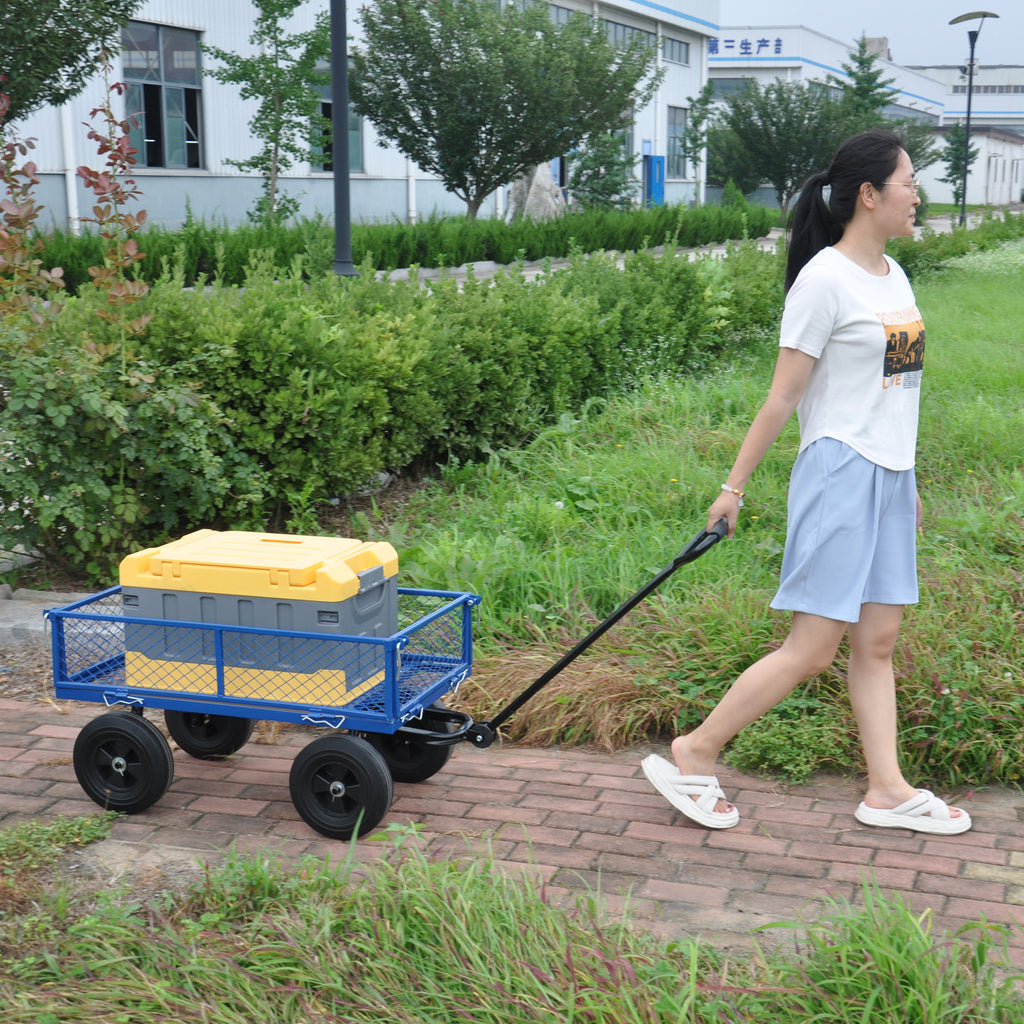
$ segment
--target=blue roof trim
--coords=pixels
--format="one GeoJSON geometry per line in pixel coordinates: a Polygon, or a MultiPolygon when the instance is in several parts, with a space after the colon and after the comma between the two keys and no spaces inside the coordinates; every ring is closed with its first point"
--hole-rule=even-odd
{"type": "MultiPolygon", "coordinates": [[[[1017,110],[987,110],[977,109],[972,104],[972,118],[976,116],[1001,117],[1020,117],[1021,111],[1017,110]]],[[[966,108],[956,110],[945,110],[945,117],[966,117],[966,108]]],[[[998,125],[975,126],[972,122],[972,131],[977,127],[1001,127],[998,125]]]]}
{"type": "Polygon", "coordinates": [[[714,57],[708,57],[709,63],[749,64],[769,62],[790,64],[797,63],[811,65],[835,74],[843,74],[842,70],[808,58],[788,56],[714,57]]]}
{"type": "Polygon", "coordinates": [[[710,21],[688,14],[659,3],[653,2],[653,0],[630,0],[635,4],[665,13],[679,19],[692,22],[707,27],[717,33],[721,30],[719,25],[710,21]]]}
{"type": "MultiPolygon", "coordinates": [[[[742,64],[749,65],[770,62],[791,64],[798,63],[816,67],[841,77],[846,77],[845,72],[838,68],[808,58],[783,56],[773,57],[708,57],[709,64],[727,64],[731,66],[742,64]]],[[[891,92],[929,103],[944,107],[944,100],[938,100],[889,86],[891,92]]]]}

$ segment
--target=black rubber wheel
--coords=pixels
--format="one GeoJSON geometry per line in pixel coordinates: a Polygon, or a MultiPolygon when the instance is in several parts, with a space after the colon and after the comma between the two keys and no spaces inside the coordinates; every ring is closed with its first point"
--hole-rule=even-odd
{"type": "Polygon", "coordinates": [[[330,838],[347,840],[354,835],[362,836],[373,830],[390,809],[393,793],[391,774],[381,755],[368,743],[355,735],[328,735],[315,740],[304,748],[293,761],[289,783],[291,799],[301,818],[314,830],[330,838]]]}
{"type": "Polygon", "coordinates": [[[78,734],[73,748],[73,763],[75,772],[82,789],[92,800],[103,808],[131,814],[145,810],[160,799],[168,789],[173,777],[173,757],[167,740],[155,725],[141,716],[133,713],[114,712],[102,715],[88,723],[78,734]]]}
{"type": "Polygon", "coordinates": [[[199,712],[185,712],[167,709],[164,713],[166,726],[170,734],[184,752],[197,759],[215,760],[227,757],[243,747],[251,737],[255,724],[254,720],[245,718],[210,714],[199,712]]]}
{"type": "MultiPolygon", "coordinates": [[[[418,783],[429,779],[446,765],[453,752],[453,746],[431,745],[414,736],[404,735],[401,729],[394,734],[370,733],[363,734],[364,738],[381,754],[389,769],[394,781],[405,783],[418,783]]],[[[434,732],[456,732],[457,726],[443,717],[444,705],[437,701],[425,710],[422,718],[411,724],[415,727],[434,732]]]]}

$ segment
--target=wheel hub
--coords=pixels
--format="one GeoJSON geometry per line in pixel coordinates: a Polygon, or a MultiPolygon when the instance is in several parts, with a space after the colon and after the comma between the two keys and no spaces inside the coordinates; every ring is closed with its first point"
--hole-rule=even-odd
{"type": "Polygon", "coordinates": [[[330,784],[329,791],[332,799],[339,799],[344,797],[346,792],[346,788],[343,782],[339,781],[335,781],[330,784]]]}
{"type": "Polygon", "coordinates": [[[114,756],[111,761],[111,766],[112,770],[122,776],[124,776],[127,770],[127,761],[122,756],[114,756]]]}

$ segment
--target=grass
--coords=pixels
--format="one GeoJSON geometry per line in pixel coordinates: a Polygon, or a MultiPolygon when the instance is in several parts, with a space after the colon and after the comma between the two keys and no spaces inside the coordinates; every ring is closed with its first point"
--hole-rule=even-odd
{"type": "MultiPolygon", "coordinates": [[[[603,913],[600,892],[557,904],[529,872],[507,876],[485,855],[431,862],[413,827],[384,830],[377,864],[362,867],[353,850],[339,861],[280,863],[232,854],[187,890],[142,901],[131,891],[92,892],[67,880],[65,851],[105,836],[109,815],[0,830],[0,995],[9,1024],[96,1024],[415,1022],[669,1024],[779,1020],[790,1024],[878,1022],[929,1024],[1014,1024],[1024,1018],[1019,983],[1005,957],[1006,931],[980,921],[949,935],[866,879],[858,905],[826,902],[823,914],[767,929],[758,953],[728,958],[696,936],[668,944],[603,913]]],[[[698,381],[650,380],[627,397],[565,417],[522,452],[497,454],[483,466],[450,466],[439,483],[415,493],[397,519],[371,509],[347,525],[394,539],[402,555],[403,583],[477,589],[485,595],[474,678],[459,694],[486,714],[542,672],[571,642],[668,561],[695,533],[767,382],[775,344],[768,338],[758,352],[698,381]]],[[[929,332],[919,473],[927,513],[921,544],[922,603],[910,614],[899,654],[904,756],[920,776],[956,784],[1020,781],[1022,765],[1022,481],[1019,439],[1024,435],[1024,318],[1015,289],[1017,249],[979,254],[915,284],[929,332]]],[[[739,536],[684,569],[511,722],[533,742],[595,742],[614,747],[699,719],[741,666],[781,639],[785,621],[767,611],[782,548],[786,479],[797,439],[791,426],[755,478],[739,536]]],[[[757,768],[798,777],[821,766],[856,767],[840,663],[760,722],[730,754],[757,768]]]]}
{"type": "MultiPolygon", "coordinates": [[[[418,492],[395,519],[365,511],[343,526],[355,535],[386,535],[401,552],[403,576],[415,585],[474,590],[483,595],[474,680],[459,696],[473,717],[486,718],[554,662],[560,654],[668,562],[699,528],[768,383],[776,343],[769,337],[750,356],[698,380],[651,380],[627,396],[565,416],[524,450],[495,454],[485,465],[447,466],[439,482],[418,492]]],[[[926,516],[919,544],[921,603],[909,611],[898,651],[903,758],[914,777],[940,786],[1015,783],[1024,778],[1024,698],[1021,693],[1024,525],[1020,438],[1024,435],[1024,315],[1016,288],[1024,246],[1019,242],[967,256],[918,282],[916,292],[929,331],[918,472],[926,516]]],[[[798,436],[791,423],[751,482],[738,536],[684,569],[509,722],[510,735],[534,743],[594,743],[612,749],[695,723],[744,666],[783,639],[787,621],[766,609],[776,585],[785,527],[785,490],[798,436]]],[[[798,781],[819,768],[858,771],[861,764],[840,661],[744,734],[729,756],[741,768],[776,772],[798,781]]]]}
{"type": "MultiPolygon", "coordinates": [[[[935,216],[955,214],[959,215],[961,208],[960,204],[929,202],[929,214],[935,216]]],[[[976,213],[983,212],[991,208],[987,206],[976,204],[967,204],[966,209],[967,213],[976,213]]]]}
{"type": "Polygon", "coordinates": [[[10,954],[26,946],[30,947],[67,925],[68,919],[83,911],[90,899],[89,893],[75,892],[58,870],[68,850],[81,847],[107,836],[111,821],[117,816],[111,813],[98,814],[72,819],[60,817],[48,823],[32,821],[0,831],[0,977],[10,954]]]}
{"type": "Polygon", "coordinates": [[[371,867],[348,855],[337,862],[307,859],[295,866],[231,853],[196,884],[141,906],[125,891],[112,891],[89,903],[67,902],[57,927],[12,944],[0,930],[0,992],[8,1024],[54,1024],[92,1020],[106,1024],[151,1024],[176,1022],[310,1024],[416,1024],[470,1020],[483,1024],[529,1024],[549,1021],[654,1024],[778,1020],[793,1024],[899,1021],[903,1024],[1006,1024],[1021,1020],[1021,996],[1004,958],[1006,931],[977,923],[952,934],[933,934],[928,915],[917,915],[867,881],[858,906],[830,902],[816,920],[769,928],[757,953],[729,958],[698,938],[668,943],[604,914],[599,892],[556,905],[530,873],[504,874],[487,854],[442,861],[428,859],[415,829],[394,827],[377,837],[385,849],[371,867]]]}

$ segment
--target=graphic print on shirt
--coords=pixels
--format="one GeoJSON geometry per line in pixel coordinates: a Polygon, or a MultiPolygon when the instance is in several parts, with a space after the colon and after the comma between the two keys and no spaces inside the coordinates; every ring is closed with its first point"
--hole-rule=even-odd
{"type": "Polygon", "coordinates": [[[921,384],[925,344],[925,327],[916,305],[889,313],[877,314],[886,331],[886,348],[883,373],[883,390],[893,387],[918,388],[921,384]]]}

